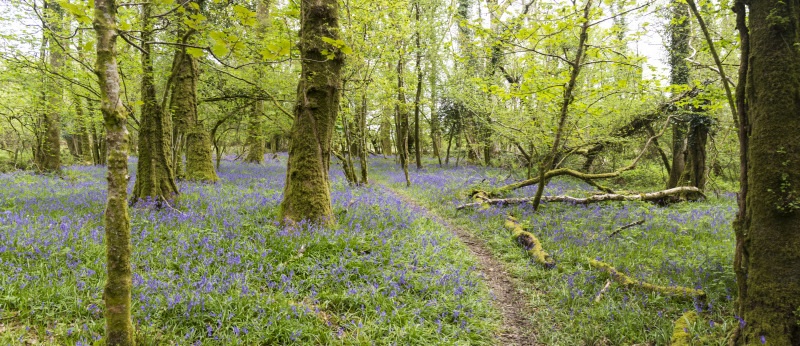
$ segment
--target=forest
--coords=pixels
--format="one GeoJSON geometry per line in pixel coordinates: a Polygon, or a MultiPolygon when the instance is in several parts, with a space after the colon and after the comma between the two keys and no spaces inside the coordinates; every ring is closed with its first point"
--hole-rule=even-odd
{"type": "Polygon", "coordinates": [[[140,0],[4,0],[0,2],[0,344],[19,345],[800,345],[800,164],[800,0],[140,0]]]}

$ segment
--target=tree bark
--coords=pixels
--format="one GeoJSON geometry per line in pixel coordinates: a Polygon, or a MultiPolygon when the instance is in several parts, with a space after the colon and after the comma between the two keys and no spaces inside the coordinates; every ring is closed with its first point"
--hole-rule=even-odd
{"type": "MultiPolygon", "coordinates": [[[[690,32],[688,16],[689,12],[686,4],[677,0],[673,0],[672,5],[672,21],[670,25],[671,39],[669,52],[670,56],[671,76],[671,84],[674,86],[684,86],[689,84],[689,68],[685,60],[689,55],[689,44],[690,32]]],[[[685,149],[686,135],[686,124],[679,122],[673,123],[672,142],[672,164],[670,169],[670,173],[666,188],[669,189],[679,185],[683,176],[686,163],[685,149]]],[[[673,107],[672,112],[677,111],[676,107],[673,107]]]]}
{"type": "MultiPolygon", "coordinates": [[[[197,58],[187,53],[184,48],[175,53],[173,72],[175,77],[170,105],[174,115],[176,132],[185,136],[186,150],[186,163],[185,178],[188,180],[206,182],[216,182],[218,178],[214,165],[211,148],[212,144],[207,130],[199,120],[197,109],[197,83],[199,79],[199,72],[197,58]]],[[[191,32],[182,35],[184,43],[190,38],[191,32]]],[[[180,165],[179,151],[176,151],[177,161],[180,165]]],[[[183,146],[178,144],[178,148],[183,146]]]]}
{"type": "Polygon", "coordinates": [[[396,107],[397,139],[397,144],[400,161],[404,174],[407,186],[411,186],[408,170],[408,161],[409,157],[408,146],[408,142],[409,122],[404,89],[404,78],[403,76],[405,63],[401,54],[397,66],[398,90],[398,98],[396,107]]]}
{"type": "Polygon", "coordinates": [[[127,206],[128,154],[128,146],[129,135],[126,128],[127,114],[120,97],[120,82],[117,65],[115,43],[118,35],[115,15],[116,10],[113,0],[95,0],[94,27],[97,37],[97,55],[95,67],[95,73],[98,77],[101,96],[101,107],[107,134],[106,140],[109,153],[108,158],[108,172],[107,201],[104,215],[105,225],[106,259],[107,276],[103,294],[105,305],[104,316],[106,320],[106,345],[135,345],[135,335],[131,317],[131,264],[130,223],[127,206]]]}
{"type": "Polygon", "coordinates": [[[422,50],[420,37],[421,35],[419,28],[420,22],[420,6],[418,1],[414,3],[415,7],[415,16],[417,28],[416,31],[416,61],[417,83],[414,110],[414,119],[415,123],[414,128],[414,143],[417,169],[422,169],[421,157],[420,134],[420,122],[421,102],[423,83],[422,56],[422,50]]]}
{"type": "Polygon", "coordinates": [[[144,200],[149,198],[154,201],[167,201],[177,198],[179,194],[175,179],[172,163],[172,151],[170,147],[172,131],[171,117],[166,115],[156,96],[151,48],[152,34],[152,21],[151,17],[152,1],[142,5],[142,18],[143,28],[141,36],[143,52],[141,57],[143,70],[141,85],[142,106],[141,111],[141,124],[139,132],[139,158],[135,183],[132,197],[133,201],[144,200]]]}
{"type": "Polygon", "coordinates": [[[367,155],[368,157],[367,143],[368,131],[366,123],[368,102],[367,101],[367,95],[365,91],[362,94],[361,106],[359,114],[359,132],[360,138],[358,139],[360,156],[361,176],[360,185],[368,185],[368,170],[367,155]]]}
{"type": "MultiPolygon", "coordinates": [[[[246,140],[246,144],[248,153],[244,161],[246,162],[259,164],[263,163],[265,151],[265,145],[263,136],[264,100],[256,100],[253,112],[248,115],[248,135],[246,140]]],[[[262,0],[258,3],[256,15],[258,20],[257,35],[260,39],[264,40],[264,36],[269,26],[269,7],[272,0],[262,0]]],[[[261,72],[257,70],[256,75],[256,81],[260,80],[261,72]]]]}
{"type": "Polygon", "coordinates": [[[302,0],[300,5],[302,22],[299,32],[302,70],[297,89],[297,100],[294,110],[294,120],[290,134],[290,145],[284,196],[279,213],[280,222],[307,220],[330,224],[335,221],[332,210],[328,172],[330,164],[331,145],[340,99],[341,71],[344,61],[344,54],[322,40],[324,38],[335,40],[339,38],[339,5],[337,0],[302,0]],[[333,52],[334,56],[324,55],[323,51],[333,52]]]}
{"type": "Polygon", "coordinates": [[[737,97],[744,95],[746,100],[738,98],[743,173],[741,178],[740,209],[734,224],[737,240],[734,268],[736,272],[739,291],[737,315],[742,319],[733,341],[737,345],[767,344],[772,345],[800,345],[800,326],[796,312],[800,306],[800,202],[797,191],[800,184],[800,138],[797,134],[800,127],[800,102],[797,97],[800,93],[800,53],[791,42],[800,42],[800,1],[763,0],[749,2],[749,32],[744,23],[746,11],[741,2],[736,2],[737,24],[742,40],[742,61],[740,73],[746,76],[737,86],[737,97]]]}
{"type": "Polygon", "coordinates": [[[539,202],[545,187],[548,183],[548,179],[544,178],[544,171],[553,168],[558,154],[561,139],[568,115],[569,107],[574,99],[573,93],[582,65],[586,42],[588,39],[589,17],[592,0],[587,0],[583,13],[583,21],[579,38],[578,46],[575,58],[571,65],[571,72],[570,79],[565,88],[564,95],[559,118],[558,127],[555,136],[552,151],[548,158],[547,164],[541,166],[542,172],[540,182],[537,188],[536,196],[533,203],[534,210],[538,210],[539,202]]]}
{"type": "MultiPolygon", "coordinates": [[[[50,75],[46,80],[46,97],[45,108],[42,112],[38,130],[36,155],[34,155],[38,173],[61,173],[60,144],[60,113],[63,106],[63,88],[58,77],[50,75]]],[[[60,33],[63,16],[63,9],[55,2],[45,2],[46,7],[45,18],[45,23],[49,30],[50,36],[48,40],[49,62],[48,68],[52,71],[60,71],[64,66],[64,59],[62,50],[56,41],[53,34],[60,33]]]]}

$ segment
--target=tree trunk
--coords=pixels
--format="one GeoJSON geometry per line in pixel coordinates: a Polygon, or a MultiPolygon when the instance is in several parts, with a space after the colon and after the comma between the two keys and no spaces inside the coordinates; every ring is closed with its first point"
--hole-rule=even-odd
{"type": "Polygon", "coordinates": [[[422,169],[421,157],[420,134],[420,123],[421,101],[423,81],[421,42],[420,38],[421,34],[419,30],[420,20],[420,7],[419,2],[415,2],[415,16],[417,28],[416,31],[416,62],[417,82],[417,86],[415,98],[414,115],[415,122],[414,131],[414,143],[417,169],[422,169]]]}
{"type": "Polygon", "coordinates": [[[361,178],[360,185],[368,185],[368,168],[367,157],[368,153],[367,146],[367,127],[366,123],[367,111],[367,96],[366,92],[362,92],[362,102],[359,114],[359,134],[360,138],[358,139],[360,156],[361,174],[361,178]]]}
{"type": "MultiPolygon", "coordinates": [[[[265,141],[263,137],[264,100],[256,100],[254,106],[253,112],[248,115],[248,135],[245,143],[248,153],[244,161],[251,163],[261,164],[264,160],[265,148],[265,141]]],[[[270,25],[269,20],[269,14],[270,0],[261,0],[258,4],[256,14],[258,25],[256,31],[258,37],[263,40],[266,32],[270,25]]],[[[257,70],[256,73],[256,80],[261,81],[262,72],[257,70]]]]}
{"type": "Polygon", "coordinates": [[[128,146],[129,135],[126,128],[127,112],[123,105],[119,94],[121,89],[116,58],[115,42],[118,35],[115,15],[114,0],[95,0],[94,26],[97,36],[97,54],[95,72],[98,77],[101,96],[101,110],[105,123],[109,153],[107,200],[104,216],[105,224],[106,259],[107,276],[103,294],[105,305],[104,316],[106,320],[106,345],[135,345],[135,334],[131,318],[131,300],[132,272],[130,260],[131,253],[130,234],[130,223],[127,206],[128,164],[128,146]]]}
{"type": "Polygon", "coordinates": [[[704,115],[695,115],[690,122],[689,127],[689,131],[687,137],[687,145],[689,172],[689,179],[691,185],[703,190],[706,183],[706,147],[711,123],[711,119],[704,115]]]}
{"type": "MultiPolygon", "coordinates": [[[[689,43],[690,35],[688,6],[683,1],[673,0],[672,5],[672,20],[670,25],[671,37],[669,52],[670,55],[669,60],[671,68],[671,85],[678,86],[688,85],[689,81],[689,68],[685,60],[689,55],[689,43]]],[[[666,187],[668,189],[673,188],[679,185],[683,177],[686,163],[685,149],[686,131],[686,124],[677,121],[673,124],[672,141],[672,163],[669,177],[666,187]]],[[[673,111],[677,110],[673,106],[673,111]]]]}
{"type": "MultiPolygon", "coordinates": [[[[186,165],[185,176],[187,180],[207,182],[215,182],[219,179],[215,170],[211,148],[211,140],[207,130],[199,120],[197,110],[197,82],[199,78],[198,60],[193,56],[186,53],[185,48],[177,51],[173,63],[174,82],[172,96],[170,103],[174,115],[176,132],[181,133],[185,136],[186,152],[186,165]]],[[[191,34],[184,34],[183,41],[187,42],[191,34]]],[[[179,155],[180,151],[176,150],[177,161],[179,165],[181,160],[179,155]]],[[[179,143],[178,148],[183,147],[179,143]]]]}
{"type": "MultiPolygon", "coordinates": [[[[45,108],[42,113],[38,131],[37,151],[35,156],[38,173],[61,173],[60,144],[60,112],[63,106],[63,88],[57,76],[51,75],[46,79],[46,99],[45,108]]],[[[53,33],[60,33],[63,14],[61,6],[54,2],[46,2],[45,23],[53,33]]],[[[64,59],[62,49],[55,40],[55,36],[51,34],[48,40],[49,56],[49,64],[48,68],[52,71],[60,72],[64,65],[64,59]]]]}
{"type": "Polygon", "coordinates": [[[800,139],[797,135],[800,124],[800,104],[797,97],[800,93],[800,53],[792,43],[800,41],[800,1],[765,0],[749,2],[749,35],[745,22],[746,11],[743,4],[737,1],[735,8],[742,45],[742,57],[739,82],[736,93],[739,113],[742,170],[739,212],[734,222],[737,240],[734,266],[739,290],[737,315],[742,319],[733,340],[736,345],[800,345],[800,326],[796,312],[800,306],[800,201],[797,196],[797,190],[800,185],[800,139]]]}
{"type": "Polygon", "coordinates": [[[408,146],[409,121],[406,106],[406,99],[404,91],[404,79],[403,75],[405,62],[403,60],[403,56],[402,52],[397,65],[398,91],[398,98],[396,107],[397,139],[398,137],[397,144],[400,161],[404,174],[407,186],[411,186],[408,170],[408,161],[409,157],[408,146]]]}
{"type": "Polygon", "coordinates": [[[592,0],[587,0],[583,13],[583,21],[581,28],[577,50],[574,61],[571,64],[571,72],[570,79],[565,88],[564,95],[559,118],[558,127],[555,136],[551,154],[548,157],[549,161],[545,160],[546,164],[543,164],[540,168],[540,182],[538,186],[533,204],[534,210],[538,210],[540,199],[548,182],[544,177],[544,172],[550,169],[554,169],[559,150],[561,138],[563,135],[564,129],[568,115],[569,107],[574,100],[573,91],[577,82],[577,78],[580,73],[585,50],[585,46],[588,39],[589,18],[592,0]]]}
{"type": "Polygon", "coordinates": [[[339,36],[339,6],[337,0],[301,0],[302,21],[299,33],[302,71],[297,90],[297,100],[294,111],[294,120],[290,134],[290,145],[284,196],[279,213],[279,218],[282,222],[307,220],[331,224],[335,221],[333,217],[328,173],[330,164],[331,145],[340,99],[341,71],[345,55],[321,39],[337,40],[339,36]],[[322,51],[333,51],[333,56],[324,55],[322,51]]]}
{"type": "Polygon", "coordinates": [[[133,201],[151,199],[158,202],[171,200],[179,196],[179,192],[175,180],[172,164],[171,136],[172,132],[171,117],[166,115],[156,97],[151,47],[147,42],[152,41],[152,21],[151,17],[152,3],[148,2],[142,6],[142,18],[143,28],[142,35],[142,62],[143,72],[141,84],[141,93],[143,104],[141,110],[141,123],[139,133],[139,158],[135,183],[132,197],[133,201]]]}

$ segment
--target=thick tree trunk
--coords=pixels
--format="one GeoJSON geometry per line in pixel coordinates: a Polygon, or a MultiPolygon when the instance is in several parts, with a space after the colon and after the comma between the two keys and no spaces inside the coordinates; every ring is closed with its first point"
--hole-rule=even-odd
{"type": "MultiPolygon", "coordinates": [[[[42,113],[38,130],[37,152],[34,156],[38,173],[61,173],[60,143],[60,115],[63,105],[63,88],[57,76],[50,75],[46,80],[46,97],[45,108],[42,113]]],[[[46,2],[45,22],[51,32],[60,33],[63,10],[56,2],[46,2]]],[[[64,59],[62,50],[52,34],[48,40],[49,60],[48,70],[60,72],[64,65],[64,59]]]]}
{"type": "Polygon", "coordinates": [[[106,264],[107,276],[103,294],[105,305],[104,316],[106,320],[106,345],[135,345],[135,334],[131,318],[131,300],[132,272],[130,260],[131,253],[130,234],[130,223],[127,206],[128,164],[128,146],[129,135],[126,128],[127,112],[123,105],[119,94],[121,89],[116,60],[115,42],[118,35],[115,15],[114,0],[95,0],[94,26],[97,36],[97,53],[95,72],[98,77],[101,96],[101,110],[105,123],[109,153],[107,200],[104,216],[105,222],[106,264]]]}
{"type": "Polygon", "coordinates": [[[87,121],[81,99],[76,96],[75,99],[76,114],[77,114],[76,122],[78,123],[78,128],[80,132],[79,139],[80,137],[81,155],[81,161],[86,164],[91,164],[93,160],[92,156],[93,148],[90,140],[90,136],[87,125],[86,126],[87,121]]]}
{"type": "Polygon", "coordinates": [[[335,40],[339,38],[339,6],[337,0],[301,0],[301,27],[299,32],[302,70],[297,89],[297,100],[294,111],[294,120],[290,135],[290,145],[284,196],[280,209],[279,218],[282,222],[307,220],[332,224],[334,220],[332,210],[328,172],[330,164],[331,145],[340,99],[341,71],[345,56],[321,38],[335,40]],[[325,56],[322,51],[333,51],[335,56],[325,56]]]}
{"type": "Polygon", "coordinates": [[[707,158],[706,148],[710,126],[710,119],[706,116],[699,116],[695,115],[690,123],[689,127],[689,131],[687,135],[687,146],[689,173],[689,181],[691,185],[703,190],[706,183],[706,156],[707,158]]]}
{"type": "Polygon", "coordinates": [[[171,118],[163,110],[156,96],[151,48],[151,44],[146,43],[152,41],[152,21],[151,17],[152,3],[144,3],[142,13],[143,30],[141,35],[143,43],[142,63],[143,71],[141,86],[142,105],[141,112],[141,124],[139,132],[139,158],[135,183],[132,197],[133,201],[144,200],[149,198],[157,202],[168,201],[177,198],[179,194],[175,179],[172,163],[171,137],[172,133],[171,118]]]}
{"type": "MultiPolygon", "coordinates": [[[[199,72],[197,59],[182,49],[176,53],[174,63],[178,66],[173,66],[174,82],[172,96],[170,103],[174,116],[177,132],[185,135],[186,151],[186,165],[185,176],[187,180],[207,182],[216,182],[218,178],[215,170],[211,148],[211,140],[207,130],[199,120],[197,110],[197,82],[199,78],[199,72]]],[[[179,151],[176,151],[177,161],[180,165],[179,151]]],[[[183,37],[188,40],[188,34],[183,37]]],[[[178,148],[183,147],[178,144],[178,148]]]]}
{"type": "MultiPolygon", "coordinates": [[[[672,7],[672,20],[670,25],[671,39],[669,52],[670,56],[671,76],[671,84],[674,86],[684,86],[689,84],[689,68],[685,60],[689,55],[689,43],[690,35],[688,6],[683,1],[673,0],[671,5],[672,7]]],[[[686,124],[679,122],[675,122],[673,126],[672,139],[672,163],[669,177],[666,187],[668,189],[678,186],[681,182],[684,173],[686,162],[685,148],[686,136],[686,124]]]]}
{"type": "Polygon", "coordinates": [[[749,37],[744,21],[746,10],[740,2],[736,2],[737,23],[742,39],[742,62],[737,90],[743,170],[739,214],[734,222],[737,238],[734,268],[739,288],[738,315],[742,320],[733,341],[737,345],[800,345],[800,326],[796,312],[800,306],[800,200],[797,192],[800,185],[800,116],[800,102],[797,97],[800,93],[800,52],[791,42],[800,42],[800,1],[763,0],[749,2],[749,37]]]}

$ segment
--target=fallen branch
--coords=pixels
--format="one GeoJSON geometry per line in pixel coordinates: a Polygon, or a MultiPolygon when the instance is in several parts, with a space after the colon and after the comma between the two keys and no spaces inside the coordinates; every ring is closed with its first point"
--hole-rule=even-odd
{"type": "Polygon", "coordinates": [[[512,238],[524,246],[527,252],[534,258],[535,262],[543,265],[548,268],[554,267],[555,262],[549,254],[543,250],[541,243],[534,235],[526,231],[525,232],[513,216],[509,215],[504,224],[504,227],[508,229],[511,233],[512,238]]]}
{"type": "Polygon", "coordinates": [[[640,289],[662,293],[676,297],[689,298],[697,297],[703,300],[706,296],[706,293],[701,290],[697,290],[684,287],[674,287],[658,286],[648,283],[632,279],[624,274],[619,272],[613,267],[608,264],[592,259],[587,259],[591,267],[605,271],[610,274],[613,280],[627,289],[639,288],[640,289]]]}
{"type": "MultiPolygon", "coordinates": [[[[579,198],[565,195],[551,196],[543,196],[541,200],[544,202],[565,202],[582,205],[590,204],[608,201],[627,201],[638,200],[664,204],[682,201],[682,199],[674,196],[687,193],[695,193],[705,198],[707,197],[697,187],[676,187],[676,188],[655,192],[640,194],[627,195],[617,194],[604,194],[594,195],[584,198],[579,198]]],[[[532,202],[534,198],[523,198],[491,199],[456,206],[456,210],[483,205],[510,204],[519,204],[532,202]]]]}
{"type": "Polygon", "coordinates": [[[595,302],[599,302],[602,296],[608,289],[610,287],[611,281],[610,279],[607,279],[605,285],[601,290],[596,296],[594,300],[595,302]]]}
{"type": "MultiPolygon", "coordinates": [[[[546,182],[552,178],[557,176],[568,175],[580,179],[604,192],[613,193],[613,190],[598,184],[593,180],[600,179],[607,179],[617,177],[624,172],[635,168],[640,160],[648,150],[650,144],[663,135],[670,124],[671,120],[676,115],[670,115],[667,118],[663,127],[659,133],[652,136],[647,141],[637,157],[627,166],[623,167],[616,171],[607,173],[593,174],[582,173],[571,169],[565,168],[556,169],[545,172],[542,180],[546,182]]],[[[519,188],[536,184],[540,182],[540,176],[527,180],[511,184],[495,189],[488,194],[494,196],[501,195],[519,188]]]]}
{"type": "Polygon", "coordinates": [[[645,218],[641,220],[637,221],[623,226],[618,228],[608,235],[609,238],[614,236],[623,230],[634,226],[643,224],[645,222],[645,218]]]}

